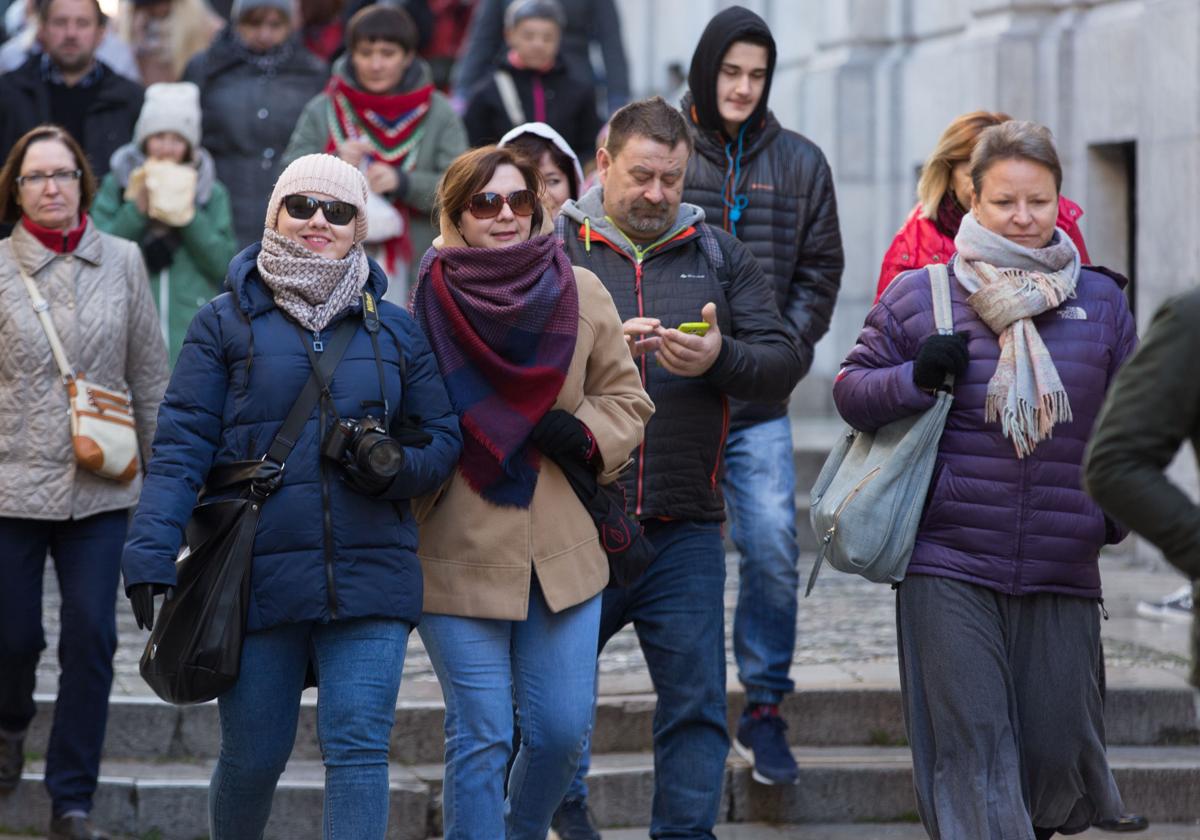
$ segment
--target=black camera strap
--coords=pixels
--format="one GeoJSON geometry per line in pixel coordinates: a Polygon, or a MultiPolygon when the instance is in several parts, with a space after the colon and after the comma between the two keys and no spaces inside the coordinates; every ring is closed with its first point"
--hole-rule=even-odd
{"type": "MultiPolygon", "coordinates": [[[[379,334],[381,323],[375,298],[370,292],[363,290],[363,321],[372,345],[380,389],[380,405],[383,410],[383,419],[385,424],[390,423],[390,408],[386,394],[384,366],[379,345],[379,334]]],[[[404,372],[404,361],[402,351],[400,355],[401,376],[403,384],[404,372]]]]}
{"type": "Polygon", "coordinates": [[[309,334],[297,324],[293,324],[309,356],[312,369],[310,376],[271,445],[265,458],[281,464],[286,460],[319,400],[326,398],[333,404],[327,383],[343,357],[358,327],[356,320],[346,316],[336,328],[330,341],[319,356],[313,350],[309,342],[309,334]]]}

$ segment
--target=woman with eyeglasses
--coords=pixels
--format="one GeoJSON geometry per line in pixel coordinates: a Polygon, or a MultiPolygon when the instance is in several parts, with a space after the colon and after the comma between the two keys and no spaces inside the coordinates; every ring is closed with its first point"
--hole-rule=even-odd
{"type": "Polygon", "coordinates": [[[16,224],[10,239],[0,242],[0,430],[0,544],[4,550],[0,608],[0,793],[20,783],[25,751],[25,733],[35,714],[36,669],[45,641],[42,624],[42,584],[47,552],[52,556],[62,599],[58,653],[61,675],[43,780],[51,798],[52,818],[48,837],[100,837],[89,818],[98,776],[117,641],[114,596],[128,515],[142,488],[141,468],[124,480],[108,479],[77,464],[68,409],[68,390],[27,284],[43,299],[68,364],[98,385],[130,393],[142,465],[149,458],[157,411],[167,380],[167,354],[141,255],[136,244],[101,233],[87,215],[97,186],[85,155],[76,140],[60,127],[44,124],[19,138],[0,171],[0,220],[16,224]]]}
{"type": "Polygon", "coordinates": [[[382,300],[388,280],[363,251],[367,184],[357,169],[329,155],[300,157],[281,174],[269,201],[262,241],[233,258],[225,292],[202,308],[190,327],[163,402],[143,499],[133,518],[123,561],[126,588],[139,626],[153,627],[155,595],[173,586],[181,532],[213,465],[263,458],[322,354],[337,351],[348,329],[350,341],[282,468],[282,483],[262,507],[254,548],[250,603],[238,682],[218,698],[222,747],[210,788],[210,834],[214,840],[263,837],[276,784],[292,750],[309,665],[319,682],[317,720],[326,773],[323,837],[383,840],[388,826],[388,748],[408,636],[421,613],[422,578],[409,499],[440,486],[458,460],[459,430],[429,345],[406,311],[382,300]]]}
{"type": "Polygon", "coordinates": [[[463,451],[452,478],[436,492],[418,502],[419,554],[425,579],[424,614],[419,631],[444,692],[446,745],[443,809],[446,840],[541,840],[576,768],[592,715],[601,593],[610,576],[594,523],[555,462],[570,457],[593,466],[601,483],[613,482],[638,444],[653,407],[625,345],[620,318],[607,291],[591,272],[571,266],[538,197],[542,188],[536,162],[507,147],[489,146],[467,152],[451,163],[437,190],[441,233],[423,259],[413,306],[416,319],[427,333],[464,433],[463,451]],[[505,769],[512,747],[514,694],[522,739],[505,791],[505,769]]]}

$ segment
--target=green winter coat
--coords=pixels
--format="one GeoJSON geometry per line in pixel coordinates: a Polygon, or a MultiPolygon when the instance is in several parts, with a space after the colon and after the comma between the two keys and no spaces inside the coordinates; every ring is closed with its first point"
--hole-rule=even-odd
{"type": "MultiPolygon", "coordinates": [[[[159,311],[160,323],[169,350],[172,367],[181,349],[184,337],[193,317],[204,304],[220,293],[229,264],[236,252],[229,195],[225,187],[215,179],[215,168],[207,152],[200,148],[196,156],[199,172],[196,215],[188,225],[179,229],[182,240],[168,269],[150,276],[151,291],[159,311]]],[[[144,155],[132,143],[119,149],[112,157],[112,170],[105,177],[90,209],[90,215],[97,227],[104,232],[138,243],[144,238],[150,220],[139,211],[135,203],[124,199],[124,194],[131,172],[145,161],[144,155]]]]}
{"type": "MultiPolygon", "coordinates": [[[[451,162],[468,148],[466,131],[461,120],[442,93],[435,91],[432,95],[429,110],[424,118],[425,134],[417,149],[414,168],[403,176],[401,187],[396,193],[384,196],[392,200],[399,200],[409,208],[409,234],[413,252],[409,277],[415,278],[421,258],[438,233],[431,218],[438,181],[451,162]]],[[[304,108],[284,154],[283,167],[302,155],[325,152],[330,136],[327,118],[327,95],[323,92],[312,99],[304,108]]],[[[396,92],[403,93],[431,83],[432,77],[428,65],[418,58],[409,67],[396,92]]],[[[353,75],[347,59],[344,55],[334,63],[332,73],[361,90],[353,75]]]]}

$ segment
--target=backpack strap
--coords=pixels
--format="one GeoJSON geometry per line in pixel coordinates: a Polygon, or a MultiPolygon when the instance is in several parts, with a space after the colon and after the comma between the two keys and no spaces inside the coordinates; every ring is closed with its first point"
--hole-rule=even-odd
{"type": "MultiPolygon", "coordinates": [[[[932,300],[934,312],[935,325],[940,335],[952,335],[954,331],[954,325],[948,271],[945,264],[938,262],[927,266],[930,279],[932,300]]],[[[938,387],[939,391],[952,391],[954,383],[954,375],[947,374],[943,383],[938,387]]]]}
{"type": "Polygon", "coordinates": [[[502,69],[497,69],[492,75],[506,113],[513,126],[521,125],[527,121],[513,78],[508,72],[502,69]]]}

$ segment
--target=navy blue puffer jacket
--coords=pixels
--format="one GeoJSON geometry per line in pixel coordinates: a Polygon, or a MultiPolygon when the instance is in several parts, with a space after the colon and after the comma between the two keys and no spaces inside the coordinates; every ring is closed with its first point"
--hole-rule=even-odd
{"type": "MultiPolygon", "coordinates": [[[[1069,398],[1073,420],[1054,426],[1052,438],[1041,441],[1030,455],[1020,460],[998,422],[984,421],[988,382],[996,369],[1000,353],[998,338],[967,303],[967,292],[950,273],[954,329],[969,334],[970,361],[966,373],[955,382],[953,405],[948,416],[908,573],[949,577],[1017,596],[1041,591],[1096,598],[1101,595],[1098,554],[1105,542],[1118,542],[1126,533],[1104,515],[1082,488],[1082,460],[1095,421],[1114,375],[1136,345],[1135,323],[1118,282],[1090,266],[1082,270],[1074,297],[1032,319],[1054,362],[1069,398]]],[[[912,382],[912,365],[922,340],[935,332],[928,270],[922,268],[897,277],[873,309],[833,388],[838,411],[853,428],[869,431],[931,407],[935,399],[912,382]]]]}
{"type": "MultiPolygon", "coordinates": [[[[380,300],[381,331],[379,337],[388,403],[395,417],[401,391],[400,360],[404,357],[408,390],[405,408],[434,439],[424,448],[406,447],[404,468],[381,499],[361,495],[346,485],[339,467],[319,455],[323,422],[315,408],[285,466],[282,486],[265,502],[255,543],[248,631],[290,623],[368,617],[398,618],[415,624],[420,617],[423,593],[420,564],[416,557],[417,530],[406,500],[437,488],[450,474],[462,448],[458,424],[427,341],[406,311],[380,300]],[[327,576],[322,481],[327,483],[331,516],[332,562],[327,576]]],[[[226,284],[229,290],[202,308],[192,322],[159,413],[158,426],[141,500],[133,518],[123,560],[126,589],[137,583],[175,584],[175,563],[183,529],[212,464],[259,458],[265,453],[311,372],[310,362],[294,324],[277,306],[255,267],[260,244],[254,244],[233,258],[226,284]]],[[[330,391],[340,417],[358,418],[381,409],[362,405],[380,400],[380,385],[374,353],[366,329],[358,330],[334,374],[330,391]]],[[[381,299],[388,281],[374,261],[366,288],[381,299]]],[[[321,335],[327,342],[342,317],[361,318],[361,302],[340,314],[321,335]]]]}

